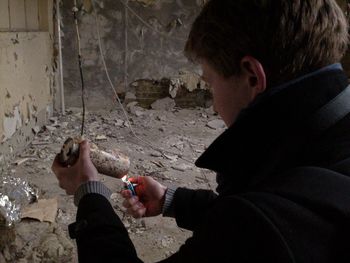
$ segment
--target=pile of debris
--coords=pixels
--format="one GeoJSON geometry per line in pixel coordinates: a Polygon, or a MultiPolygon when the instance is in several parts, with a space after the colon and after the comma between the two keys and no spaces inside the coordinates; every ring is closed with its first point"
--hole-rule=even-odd
{"type": "MultiPolygon", "coordinates": [[[[122,110],[91,112],[86,113],[85,137],[97,144],[100,149],[108,151],[117,148],[131,159],[130,176],[141,175],[151,176],[166,185],[174,185],[195,188],[215,189],[215,178],[211,172],[201,170],[195,167],[193,163],[218,134],[224,131],[225,127],[222,121],[211,108],[179,109],[172,98],[157,100],[150,109],[143,108],[135,101],[127,106],[128,116],[126,120],[122,110]]],[[[33,189],[37,189],[37,201],[31,204],[26,204],[21,211],[22,220],[11,228],[0,227],[0,262],[76,262],[76,249],[73,242],[68,238],[67,229],[68,224],[74,222],[76,210],[71,196],[67,196],[58,186],[57,181],[51,170],[52,162],[67,137],[73,137],[80,134],[82,114],[80,109],[70,108],[65,116],[59,116],[50,119],[50,123],[43,127],[35,128],[36,137],[29,146],[14,159],[2,175],[29,182],[33,189]]],[[[177,228],[173,219],[158,217],[135,220],[125,214],[119,193],[123,186],[120,180],[104,176],[100,178],[112,191],[111,202],[117,214],[121,217],[140,256],[147,261],[154,261],[159,260],[175,252],[178,248],[191,233],[177,228]]]]}

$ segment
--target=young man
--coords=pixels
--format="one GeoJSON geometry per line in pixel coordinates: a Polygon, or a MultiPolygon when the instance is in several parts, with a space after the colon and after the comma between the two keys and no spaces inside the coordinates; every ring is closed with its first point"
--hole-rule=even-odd
{"type": "MultiPolygon", "coordinates": [[[[215,107],[229,128],[213,142],[197,161],[195,165],[217,172],[218,192],[165,187],[149,177],[137,177],[137,197],[132,197],[130,191],[123,191],[124,205],[134,217],[153,216],[161,213],[175,217],[179,226],[193,231],[193,236],[187,240],[178,252],[162,262],[287,262],[328,263],[348,261],[350,257],[348,246],[350,239],[350,118],[350,90],[347,78],[339,63],[347,47],[348,40],[346,19],[334,0],[306,0],[284,1],[262,0],[210,0],[194,22],[185,50],[188,57],[202,65],[203,78],[212,88],[215,107]]],[[[74,167],[64,168],[54,161],[53,168],[62,188],[70,194],[75,194],[75,200],[78,205],[77,222],[70,227],[70,233],[77,241],[80,262],[142,262],[137,257],[135,250],[120,219],[116,216],[106,197],[108,189],[98,181],[97,173],[89,158],[89,146],[85,141],[81,146],[81,154],[78,163],[74,167]]]]}

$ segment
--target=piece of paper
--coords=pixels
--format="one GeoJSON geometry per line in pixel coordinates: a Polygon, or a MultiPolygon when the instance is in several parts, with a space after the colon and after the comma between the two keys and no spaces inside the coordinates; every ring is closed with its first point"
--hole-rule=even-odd
{"type": "Polygon", "coordinates": [[[52,199],[39,199],[38,202],[31,204],[21,210],[21,218],[29,218],[36,219],[42,222],[44,221],[49,222],[55,222],[58,206],[58,202],[56,198],[52,199]]]}

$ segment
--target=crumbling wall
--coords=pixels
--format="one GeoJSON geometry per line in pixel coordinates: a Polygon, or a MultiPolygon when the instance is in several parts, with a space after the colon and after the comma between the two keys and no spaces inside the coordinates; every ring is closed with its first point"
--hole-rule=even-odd
{"type": "MultiPolygon", "coordinates": [[[[35,3],[36,13],[36,19],[30,19],[29,12],[24,21],[21,12],[26,9],[25,6],[28,1],[0,1],[3,8],[7,3],[12,4],[16,3],[17,7],[13,12],[8,14],[7,19],[2,19],[0,26],[0,128],[0,169],[6,157],[17,152],[29,142],[35,126],[42,124],[46,120],[46,116],[50,114],[52,105],[54,73],[53,64],[53,49],[52,22],[52,1],[34,0],[29,3],[35,3]],[[47,17],[43,20],[43,13],[47,17]],[[17,27],[13,26],[17,23],[17,27]]],[[[1,9],[3,14],[5,9],[1,9]]]]}
{"type": "MultiPolygon", "coordinates": [[[[123,94],[133,89],[130,84],[138,80],[145,80],[149,82],[158,82],[165,78],[169,80],[176,78],[181,79],[181,72],[193,72],[194,76],[198,73],[198,69],[188,62],[183,53],[183,48],[193,20],[201,9],[205,0],[183,0],[179,1],[171,0],[164,1],[156,0],[95,0],[102,40],[102,45],[105,51],[106,62],[113,83],[117,89],[118,93],[123,94]],[[124,5],[128,2],[129,9],[124,5]]],[[[90,1],[80,1],[80,4],[84,4],[83,10],[79,15],[85,81],[87,104],[89,108],[105,108],[113,107],[113,99],[114,95],[110,88],[106,78],[99,52],[95,18],[92,10],[90,1]]],[[[67,106],[81,106],[80,98],[81,92],[80,80],[78,68],[76,35],[72,12],[73,1],[63,0],[62,10],[64,26],[64,47],[63,51],[65,90],[65,98],[67,106]]]]}

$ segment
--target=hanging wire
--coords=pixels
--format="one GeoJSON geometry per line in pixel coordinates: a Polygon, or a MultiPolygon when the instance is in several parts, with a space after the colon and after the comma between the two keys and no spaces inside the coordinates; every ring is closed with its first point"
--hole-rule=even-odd
{"type": "Polygon", "coordinates": [[[181,156],[180,157],[178,153],[175,153],[171,151],[165,150],[155,146],[150,142],[148,140],[140,138],[135,132],[130,122],[128,114],[124,107],[122,103],[111,80],[107,66],[105,61],[100,32],[100,28],[96,10],[95,6],[95,2],[96,1],[92,0],[93,13],[95,17],[98,42],[99,49],[102,62],[105,73],[110,87],[114,94],[117,101],[121,108],[124,115],[125,119],[132,134],[137,140],[145,144],[155,150],[159,151],[162,155],[163,157],[168,158],[165,154],[165,153],[179,156],[180,160],[181,159],[192,164],[194,162],[190,160],[181,156]]]}
{"type": "Polygon", "coordinates": [[[75,24],[77,37],[78,51],[78,58],[79,68],[81,83],[81,89],[82,109],[83,109],[82,116],[81,131],[81,135],[83,138],[85,127],[85,86],[83,73],[82,64],[81,45],[80,34],[79,30],[78,17],[78,13],[79,9],[77,7],[77,2],[78,1],[74,0],[74,3],[73,12],[75,24]]]}
{"type": "MultiPolygon", "coordinates": [[[[153,149],[159,151],[163,157],[168,158],[164,153],[172,154],[177,156],[181,159],[189,163],[193,164],[193,161],[178,155],[178,154],[171,151],[165,150],[155,146],[152,143],[145,139],[140,138],[135,132],[129,120],[129,117],[121,101],[111,80],[107,66],[105,61],[100,32],[100,28],[97,13],[95,6],[95,0],[92,0],[93,13],[95,17],[98,42],[99,49],[102,62],[106,76],[110,85],[110,87],[114,94],[117,101],[121,108],[130,130],[133,136],[139,141],[147,145],[153,149]]],[[[211,189],[211,186],[205,172],[201,169],[200,171],[203,178],[209,189],[211,189]]],[[[192,144],[188,141],[189,146],[192,151],[192,155],[194,155],[194,150],[192,144]]],[[[131,10],[126,3],[122,2],[128,10],[131,10]]],[[[127,74],[127,71],[124,72],[127,74]]],[[[124,36],[127,37],[127,35],[124,36]]],[[[126,22],[127,24],[127,19],[126,22]]]]}

